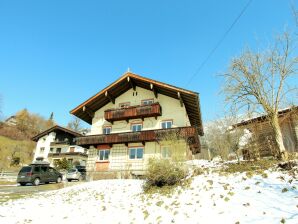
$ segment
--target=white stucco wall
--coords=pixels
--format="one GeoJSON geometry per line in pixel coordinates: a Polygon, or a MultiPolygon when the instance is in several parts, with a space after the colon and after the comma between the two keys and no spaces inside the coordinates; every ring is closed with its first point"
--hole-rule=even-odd
{"type": "Polygon", "coordinates": [[[117,98],[115,100],[115,104],[109,103],[97,111],[95,113],[92,123],[90,135],[102,134],[102,130],[103,126],[112,126],[112,133],[129,132],[131,128],[131,123],[139,122],[143,122],[143,130],[160,129],[161,127],[161,121],[166,120],[173,120],[173,127],[177,127],[190,126],[190,124],[187,113],[185,107],[181,107],[179,100],[169,97],[164,95],[158,94],[158,98],[156,99],[153,92],[136,86],[136,90],[134,92],[132,88],[117,98]],[[116,121],[112,124],[104,119],[104,111],[108,109],[119,108],[119,103],[130,102],[130,106],[141,105],[141,101],[147,99],[154,99],[154,102],[159,102],[162,108],[162,116],[157,117],[157,121],[154,117],[146,118],[142,121],[141,119],[130,119],[128,124],[126,121],[116,121]],[[132,93],[137,91],[137,95],[135,94],[132,93]]]}
{"type": "Polygon", "coordinates": [[[40,138],[37,142],[36,148],[35,151],[33,161],[35,161],[37,157],[43,157],[44,159],[44,161],[48,161],[48,154],[50,151],[50,143],[54,141],[55,140],[56,134],[55,132],[52,132],[40,138]],[[43,153],[39,150],[43,147],[44,147],[44,151],[43,153]]]}
{"type": "Polygon", "coordinates": [[[50,162],[48,158],[48,154],[51,153],[56,153],[57,148],[61,148],[61,153],[71,152],[70,151],[70,147],[75,147],[74,152],[79,152],[84,153],[85,151],[85,149],[83,147],[75,145],[59,145],[51,146],[51,142],[53,142],[55,141],[56,133],[54,132],[52,132],[40,138],[37,142],[36,149],[35,149],[33,161],[34,161],[39,157],[43,157],[44,159],[44,161],[50,162]],[[43,147],[44,147],[44,151],[43,153],[39,150],[43,147]],[[53,152],[50,152],[51,147],[53,150],[53,152]]]}
{"type": "MultiPolygon", "coordinates": [[[[111,126],[112,130],[111,133],[131,132],[131,124],[139,122],[143,124],[142,130],[161,129],[161,122],[165,120],[173,120],[173,127],[181,127],[190,126],[190,122],[184,104],[182,108],[179,100],[164,95],[158,94],[158,98],[155,97],[153,92],[136,86],[136,92],[132,88],[114,100],[116,104],[109,103],[97,111],[95,113],[92,123],[91,131],[90,135],[103,134],[102,130],[104,126],[111,126]],[[104,119],[104,111],[108,109],[114,109],[119,108],[119,104],[122,103],[130,102],[130,106],[141,105],[142,100],[146,99],[154,99],[155,104],[157,102],[162,106],[162,116],[157,117],[157,120],[153,117],[141,119],[130,119],[128,123],[125,121],[116,121],[112,124],[104,119]]],[[[110,150],[109,162],[108,166],[110,170],[144,170],[150,158],[155,157],[161,157],[161,144],[154,142],[146,142],[145,147],[140,143],[131,143],[126,146],[123,144],[114,144],[110,150]],[[139,146],[144,147],[143,159],[129,159],[129,147],[139,146]]],[[[98,162],[97,153],[98,150],[93,148],[90,152],[88,159],[88,165],[87,169],[90,171],[95,169],[95,163],[98,162]]],[[[188,149],[188,147],[183,139],[184,145],[181,149],[185,156],[188,149]]]]}

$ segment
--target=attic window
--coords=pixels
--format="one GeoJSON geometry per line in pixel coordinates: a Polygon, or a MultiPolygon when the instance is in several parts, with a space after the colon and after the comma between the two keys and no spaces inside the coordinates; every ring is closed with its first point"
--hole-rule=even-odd
{"type": "Polygon", "coordinates": [[[150,105],[154,103],[154,100],[152,99],[145,99],[147,100],[142,100],[141,103],[143,105],[150,105]]]}
{"type": "Polygon", "coordinates": [[[130,102],[125,102],[123,103],[119,103],[119,107],[122,108],[126,108],[130,106],[130,102]]]}

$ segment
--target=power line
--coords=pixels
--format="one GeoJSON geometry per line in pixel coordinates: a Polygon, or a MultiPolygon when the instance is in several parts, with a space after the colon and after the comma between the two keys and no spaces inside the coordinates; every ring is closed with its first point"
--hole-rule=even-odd
{"type": "Polygon", "coordinates": [[[247,9],[253,0],[249,0],[247,3],[233,22],[223,35],[216,44],[203,61],[187,83],[186,85],[187,87],[198,74],[210,58],[222,43],[226,37],[230,32],[241,17],[247,9]]]}

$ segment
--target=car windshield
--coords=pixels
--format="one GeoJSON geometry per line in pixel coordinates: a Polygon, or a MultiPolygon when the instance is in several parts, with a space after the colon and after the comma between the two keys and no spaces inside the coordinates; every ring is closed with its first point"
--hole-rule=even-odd
{"type": "Polygon", "coordinates": [[[72,173],[77,171],[77,169],[71,169],[67,172],[70,173],[72,173]]]}
{"type": "Polygon", "coordinates": [[[23,167],[20,171],[20,173],[31,172],[31,167],[29,166],[25,166],[27,167],[23,167]]]}

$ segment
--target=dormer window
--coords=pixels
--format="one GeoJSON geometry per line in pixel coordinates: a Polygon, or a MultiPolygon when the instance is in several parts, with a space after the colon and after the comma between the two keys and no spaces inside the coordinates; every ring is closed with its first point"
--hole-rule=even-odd
{"type": "Polygon", "coordinates": [[[154,100],[152,99],[146,99],[141,101],[141,105],[150,105],[154,103],[154,100]]]}

